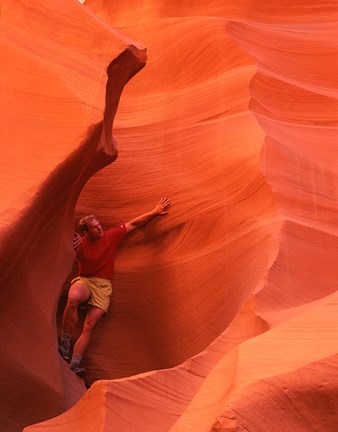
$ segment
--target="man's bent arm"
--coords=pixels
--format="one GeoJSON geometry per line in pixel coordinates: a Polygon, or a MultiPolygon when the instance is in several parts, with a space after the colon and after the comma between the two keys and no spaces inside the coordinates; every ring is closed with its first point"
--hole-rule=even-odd
{"type": "Polygon", "coordinates": [[[168,213],[165,209],[170,205],[170,201],[169,199],[164,197],[159,202],[152,211],[148,212],[137,217],[126,223],[125,225],[128,233],[146,224],[153,218],[156,216],[160,215],[164,215],[168,213]]]}

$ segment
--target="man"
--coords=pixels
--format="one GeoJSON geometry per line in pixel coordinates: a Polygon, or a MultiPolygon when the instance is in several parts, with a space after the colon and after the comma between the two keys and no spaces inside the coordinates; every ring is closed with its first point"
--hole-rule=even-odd
{"type": "Polygon", "coordinates": [[[103,231],[100,223],[94,215],[90,215],[81,219],[79,225],[84,237],[74,234],[74,247],[77,253],[76,258],[79,265],[79,276],[72,280],[64,313],[63,315],[61,337],[58,350],[64,359],[70,360],[70,344],[72,335],[78,320],[78,307],[81,303],[88,302],[88,309],[81,334],[75,344],[69,368],[74,371],[78,376],[83,377],[85,373],[85,369],[79,366],[83,356],[89,344],[93,330],[98,322],[107,312],[112,291],[112,283],[116,250],[126,234],[144,225],[156,216],[167,214],[166,208],[170,205],[170,199],[162,198],[152,211],[141,215],[122,225],[103,231]]]}

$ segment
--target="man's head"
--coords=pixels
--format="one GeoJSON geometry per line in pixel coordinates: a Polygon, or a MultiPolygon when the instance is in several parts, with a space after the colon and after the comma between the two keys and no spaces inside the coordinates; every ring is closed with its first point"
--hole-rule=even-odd
{"type": "Polygon", "coordinates": [[[94,215],[89,215],[84,217],[79,221],[79,225],[82,232],[89,240],[94,241],[98,240],[104,236],[103,231],[100,223],[94,215]]]}

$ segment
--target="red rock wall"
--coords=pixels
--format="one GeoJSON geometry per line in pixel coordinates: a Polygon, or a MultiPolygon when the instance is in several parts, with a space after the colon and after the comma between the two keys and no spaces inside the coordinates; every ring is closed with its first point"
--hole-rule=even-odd
{"type": "Polygon", "coordinates": [[[6,398],[1,399],[2,424],[8,431],[55,417],[26,430],[170,431],[271,430],[271,415],[280,430],[304,430],[312,420],[323,431],[334,425],[337,388],[327,380],[336,364],[335,345],[337,330],[335,206],[335,69],[325,65],[335,56],[336,18],[334,4],[277,5],[273,2],[193,2],[122,2],[118,5],[96,0],[86,1],[86,8],[71,0],[28,3],[5,0],[3,7],[4,94],[1,120],[4,132],[1,153],[5,168],[0,174],[3,192],[1,230],[3,351],[1,375],[6,398]],[[86,393],[83,383],[73,376],[57,353],[57,306],[74,257],[71,246],[73,220],[94,212],[107,227],[149,210],[162,194],[170,197],[173,204],[167,217],[156,220],[128,238],[118,254],[112,303],[107,317],[100,322],[84,363],[90,388],[86,393]],[[106,65],[130,42],[148,49],[148,64],[124,89],[113,130],[119,146],[119,159],[96,174],[110,160],[95,162],[96,149],[82,141],[88,126],[100,120],[102,114],[106,65]],[[292,395],[292,410],[276,390],[273,396],[274,409],[268,407],[269,383],[292,395]],[[321,383],[321,390],[305,396],[307,390],[321,383]],[[319,407],[317,416],[310,412],[311,400],[319,407]],[[309,363],[315,372],[303,377],[309,363]],[[257,416],[256,401],[263,413],[257,416]]]}

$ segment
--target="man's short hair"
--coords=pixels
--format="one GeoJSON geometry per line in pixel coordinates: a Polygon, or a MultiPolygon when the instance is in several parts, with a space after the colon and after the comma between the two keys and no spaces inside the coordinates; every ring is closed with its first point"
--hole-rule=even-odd
{"type": "Polygon", "coordinates": [[[82,232],[87,231],[88,231],[88,228],[87,223],[93,220],[97,220],[96,216],[92,215],[87,215],[80,219],[79,224],[79,226],[82,232]]]}

